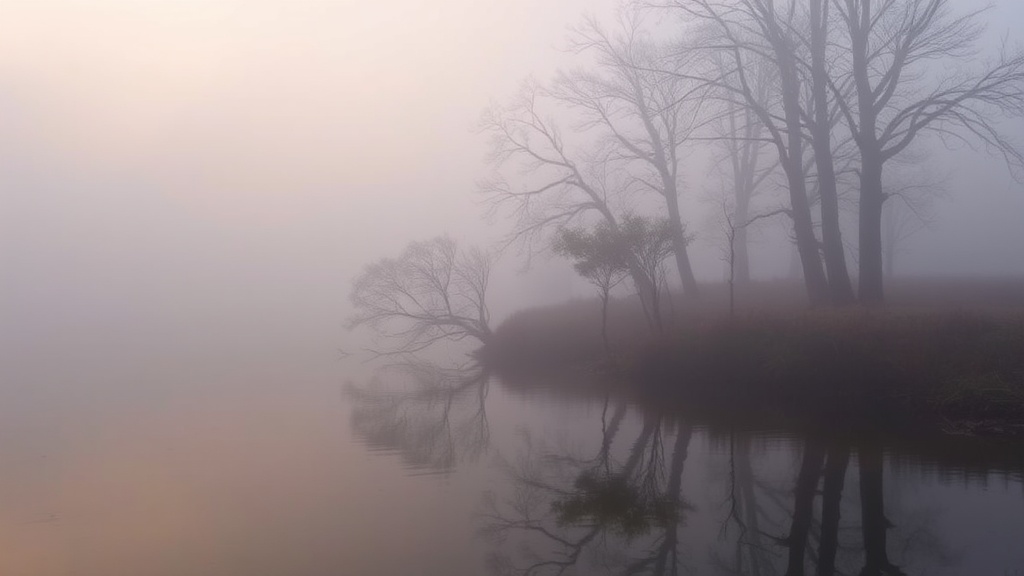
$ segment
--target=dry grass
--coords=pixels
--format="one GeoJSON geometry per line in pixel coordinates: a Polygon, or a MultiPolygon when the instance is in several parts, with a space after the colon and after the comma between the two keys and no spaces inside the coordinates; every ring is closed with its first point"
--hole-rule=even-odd
{"type": "Polygon", "coordinates": [[[672,327],[663,335],[653,337],[633,300],[615,302],[609,322],[614,354],[610,360],[601,345],[599,305],[594,301],[577,301],[561,306],[520,312],[497,329],[493,343],[480,353],[485,362],[512,378],[569,368],[614,366],[613,376],[641,395],[722,411],[772,411],[788,417],[811,415],[830,422],[839,419],[861,425],[930,422],[953,428],[981,422],[988,427],[1023,431],[1019,426],[1024,420],[1024,282],[921,281],[901,282],[890,290],[892,304],[886,309],[849,308],[809,310],[800,303],[800,287],[778,282],[744,294],[737,317],[729,318],[721,290],[706,289],[698,306],[676,304],[672,327]]]}

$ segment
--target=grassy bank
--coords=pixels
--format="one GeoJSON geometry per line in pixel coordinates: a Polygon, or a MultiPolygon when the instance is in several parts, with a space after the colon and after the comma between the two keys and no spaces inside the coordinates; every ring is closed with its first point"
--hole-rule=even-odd
{"type": "MultiPolygon", "coordinates": [[[[993,306],[992,288],[971,307],[940,306],[934,293],[925,303],[903,303],[886,310],[847,309],[810,311],[778,305],[744,310],[734,319],[713,306],[678,311],[672,328],[654,338],[629,301],[613,308],[611,360],[601,344],[597,304],[585,301],[523,312],[499,327],[491,344],[480,353],[486,363],[513,380],[523,381],[565,371],[585,372],[649,401],[685,404],[690,409],[783,421],[796,419],[861,428],[926,427],[942,429],[950,433],[1024,436],[1024,312],[1012,303],[1013,290],[1001,306],[993,306]]],[[[970,292],[958,289],[961,299],[970,292]]]]}

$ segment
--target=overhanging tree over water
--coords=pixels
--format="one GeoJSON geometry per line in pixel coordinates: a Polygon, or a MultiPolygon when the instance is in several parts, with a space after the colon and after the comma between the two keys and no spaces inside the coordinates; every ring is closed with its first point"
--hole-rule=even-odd
{"type": "Polygon", "coordinates": [[[377,352],[385,355],[408,354],[421,351],[440,341],[473,339],[485,344],[491,337],[490,316],[487,300],[492,261],[489,255],[478,249],[463,250],[450,237],[438,237],[430,240],[410,243],[398,258],[386,258],[369,265],[353,283],[351,299],[356,311],[349,319],[349,328],[365,326],[373,329],[388,341],[386,349],[377,352]]]}

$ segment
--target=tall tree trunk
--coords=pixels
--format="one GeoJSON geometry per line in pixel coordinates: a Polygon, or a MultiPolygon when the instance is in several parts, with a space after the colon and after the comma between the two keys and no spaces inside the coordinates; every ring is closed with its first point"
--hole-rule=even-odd
{"type": "Polygon", "coordinates": [[[666,205],[672,234],[673,250],[681,284],[686,297],[693,298],[698,295],[697,285],[688,254],[688,244],[682,223],[679,205],[677,185],[666,176],[664,181],[666,205]]]}
{"type": "Polygon", "coordinates": [[[799,256],[808,297],[812,304],[822,304],[828,302],[828,285],[819,254],[817,238],[814,233],[802,167],[798,159],[795,166],[787,166],[786,170],[790,191],[790,199],[797,252],[799,256]]]}
{"type": "Polygon", "coordinates": [[[730,102],[728,106],[728,121],[729,133],[734,136],[742,135],[742,142],[735,140],[727,140],[727,149],[732,169],[734,204],[733,222],[734,258],[734,282],[741,286],[749,286],[750,276],[747,225],[749,218],[750,202],[758,181],[757,170],[760,153],[761,142],[757,140],[761,135],[762,127],[755,114],[748,106],[743,109],[743,127],[739,126],[736,115],[740,113],[735,103],[730,102]]]}
{"type": "Polygon", "coordinates": [[[605,352],[610,358],[611,354],[611,350],[608,339],[607,332],[607,321],[609,298],[609,294],[608,290],[603,290],[601,294],[602,315],[601,318],[601,336],[605,352]]]}
{"type": "Polygon", "coordinates": [[[783,156],[783,162],[789,186],[792,216],[797,246],[801,259],[808,296],[812,304],[820,304],[828,301],[828,284],[822,265],[806,190],[806,183],[803,165],[803,153],[804,147],[800,114],[801,110],[799,99],[800,83],[797,75],[794,57],[786,41],[781,38],[773,39],[782,83],[782,94],[788,144],[783,156]]]}
{"type": "Polygon", "coordinates": [[[821,208],[822,239],[831,301],[835,304],[848,304],[854,300],[853,290],[846,264],[845,253],[841,237],[837,188],[831,139],[831,125],[829,111],[828,86],[825,60],[828,29],[827,3],[823,0],[810,0],[811,28],[812,90],[815,119],[812,126],[812,143],[817,171],[821,208]]]}
{"type": "Polygon", "coordinates": [[[728,266],[729,266],[727,282],[728,284],[729,306],[729,315],[730,319],[734,317],[735,311],[735,273],[736,245],[736,230],[735,225],[730,222],[728,234],[729,248],[728,266]]]}
{"type": "Polygon", "coordinates": [[[747,222],[749,218],[750,191],[743,193],[737,192],[735,200],[736,204],[734,215],[734,220],[738,226],[735,230],[733,246],[734,254],[733,260],[734,268],[734,283],[739,286],[748,286],[750,282],[750,271],[747,228],[743,224],[747,222]]]}
{"type": "Polygon", "coordinates": [[[862,150],[862,162],[859,221],[859,299],[866,304],[878,305],[884,302],[881,225],[883,206],[885,198],[882,187],[882,165],[880,155],[870,150],[862,150]]]}
{"type": "Polygon", "coordinates": [[[859,229],[859,281],[858,298],[864,303],[874,305],[880,304],[884,301],[881,231],[882,208],[884,200],[882,185],[882,171],[884,160],[877,132],[878,115],[876,96],[870,80],[869,61],[869,37],[872,26],[872,13],[870,0],[859,6],[859,13],[851,10],[849,21],[852,61],[852,71],[857,94],[859,127],[853,132],[861,155],[859,229]]]}

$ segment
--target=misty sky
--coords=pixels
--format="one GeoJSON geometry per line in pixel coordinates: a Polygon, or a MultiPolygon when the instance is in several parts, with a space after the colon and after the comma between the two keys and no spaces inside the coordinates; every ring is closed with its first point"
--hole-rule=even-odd
{"type": "MultiPolygon", "coordinates": [[[[254,2],[218,0],[0,0],[0,268],[0,322],[45,336],[49,327],[131,318],[141,322],[259,309],[285,311],[301,302],[310,317],[342,318],[347,312],[348,283],[367,261],[397,253],[407,241],[445,233],[486,243],[508,230],[485,221],[474,182],[484,174],[485,137],[473,131],[480,113],[490,102],[507,100],[526,76],[547,77],[566,56],[557,51],[567,27],[588,10],[607,15],[613,2],[530,0],[450,0],[381,2],[277,0],[254,2]]],[[[933,228],[915,237],[900,267],[909,274],[1024,274],[1024,191],[998,162],[964,150],[937,154],[934,160],[951,174],[933,228]]],[[[989,13],[991,43],[1008,34],[1012,45],[1024,41],[1024,2],[1003,0],[989,13]]],[[[704,280],[720,279],[722,268],[712,237],[697,243],[697,274],[704,280]]],[[[536,296],[562,284],[517,278],[512,271],[522,263],[510,256],[504,295],[520,290],[536,296]]],[[[707,207],[698,202],[701,190],[689,190],[687,201],[700,237],[707,207]]],[[[1024,144],[1024,124],[1018,122],[1011,132],[1024,144]]]]}

